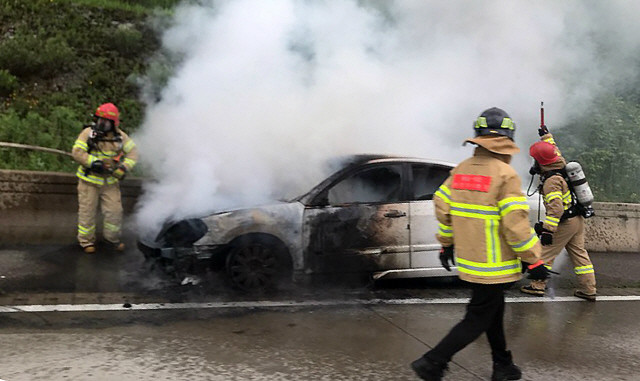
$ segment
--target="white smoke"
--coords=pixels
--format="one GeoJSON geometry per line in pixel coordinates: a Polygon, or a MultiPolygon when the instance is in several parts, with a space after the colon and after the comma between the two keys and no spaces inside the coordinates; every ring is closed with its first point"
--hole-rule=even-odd
{"type": "Polygon", "coordinates": [[[540,101],[545,101],[547,121],[551,129],[587,109],[590,101],[602,88],[632,74],[631,59],[637,55],[639,24],[635,21],[640,1],[561,1],[493,0],[473,1],[407,0],[401,1],[309,0],[210,0],[178,7],[172,25],[163,36],[164,49],[184,58],[158,100],[149,105],[143,127],[135,137],[145,163],[157,181],[148,185],[137,217],[139,225],[153,230],[166,218],[201,214],[208,211],[261,203],[302,193],[327,174],[322,164],[327,158],[350,153],[388,153],[457,161],[469,156],[473,150],[460,144],[472,134],[472,122],[485,109],[495,106],[505,109],[517,123],[516,141],[524,151],[514,162],[524,174],[528,166],[527,147],[536,140],[540,101]],[[605,46],[606,54],[598,53],[605,46]]]}

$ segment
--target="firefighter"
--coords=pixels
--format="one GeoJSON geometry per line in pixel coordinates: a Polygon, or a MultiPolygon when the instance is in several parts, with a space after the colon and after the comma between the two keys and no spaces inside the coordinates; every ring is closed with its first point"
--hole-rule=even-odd
{"type": "Polygon", "coordinates": [[[540,259],[541,245],[529,222],[529,206],[521,187],[520,177],[510,164],[511,156],[520,151],[514,141],[515,124],[505,111],[494,107],[483,112],[474,124],[475,137],[464,141],[477,146],[473,156],[456,166],[435,194],[434,200],[439,227],[436,237],[442,245],[440,260],[446,270],[451,271],[451,265],[457,264],[460,279],[467,283],[472,292],[465,316],[435,347],[410,364],[419,377],[425,380],[441,380],[448,363],[454,354],[461,350],[485,332],[491,348],[493,364],[492,380],[519,380],[522,372],[513,362],[511,352],[507,350],[503,324],[505,302],[504,291],[521,279],[524,265],[529,273],[529,278],[542,280],[548,277],[548,270],[540,259]]]}
{"type": "Polygon", "coordinates": [[[78,226],[77,239],[85,253],[94,253],[96,249],[96,218],[97,210],[99,203],[104,217],[103,226],[103,237],[112,248],[118,251],[124,251],[125,244],[120,241],[123,211],[119,183],[135,165],[138,158],[136,146],[132,139],[119,128],[119,111],[113,103],[106,103],[99,106],[94,115],[94,122],[88,127],[84,128],[76,140],[72,150],[72,156],[80,165],[76,173],[78,179],[78,226]]]}
{"type": "MultiPolygon", "coordinates": [[[[578,287],[573,294],[578,297],[590,301],[596,301],[596,284],[594,268],[584,244],[584,235],[585,225],[584,218],[577,204],[572,195],[564,170],[566,162],[556,145],[552,135],[545,126],[541,126],[539,130],[541,141],[534,143],[530,148],[530,155],[535,159],[534,172],[539,172],[541,180],[540,190],[546,210],[546,215],[543,221],[537,222],[534,226],[543,246],[542,251],[542,259],[547,266],[551,266],[564,247],[574,265],[574,270],[578,279],[578,287]]],[[[546,280],[532,280],[529,285],[522,286],[520,290],[525,293],[538,296],[544,296],[546,288],[546,280]]]]}

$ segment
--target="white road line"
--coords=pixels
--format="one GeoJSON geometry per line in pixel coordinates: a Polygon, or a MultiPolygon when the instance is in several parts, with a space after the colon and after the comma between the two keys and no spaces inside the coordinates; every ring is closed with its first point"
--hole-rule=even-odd
{"type": "MultiPolygon", "coordinates": [[[[113,304],[68,304],[46,305],[22,305],[0,306],[0,313],[41,312],[73,312],[147,310],[205,309],[256,308],[280,308],[303,307],[332,306],[349,306],[362,305],[366,306],[385,305],[417,305],[440,304],[468,304],[469,298],[449,298],[429,299],[413,298],[411,299],[382,299],[360,300],[332,300],[320,301],[316,300],[302,301],[258,301],[236,302],[212,302],[190,303],[149,303],[133,304],[129,307],[125,307],[123,303],[113,304]]],[[[566,297],[510,297],[506,299],[507,303],[533,303],[566,302],[587,302],[576,297],[570,296],[566,297]]],[[[640,296],[599,296],[597,303],[613,301],[640,301],[640,296]]]]}

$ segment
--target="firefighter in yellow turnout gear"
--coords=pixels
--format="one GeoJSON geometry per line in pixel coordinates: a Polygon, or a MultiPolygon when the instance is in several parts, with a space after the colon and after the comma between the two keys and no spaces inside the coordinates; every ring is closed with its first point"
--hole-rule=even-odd
{"type": "Polygon", "coordinates": [[[507,348],[503,324],[505,302],[504,291],[522,278],[522,266],[527,266],[530,279],[547,279],[548,271],[540,259],[541,248],[540,243],[529,222],[529,205],[521,189],[520,177],[510,164],[512,155],[520,151],[514,141],[515,125],[507,113],[498,108],[491,108],[481,114],[474,126],[476,137],[465,141],[477,146],[473,156],[456,166],[436,193],[434,199],[439,228],[437,238],[442,245],[440,259],[444,268],[450,271],[450,264],[456,264],[461,278],[473,290],[465,317],[432,349],[411,364],[412,368],[421,379],[436,381],[441,380],[448,363],[454,354],[461,350],[485,332],[491,348],[493,363],[492,381],[521,379],[521,370],[513,362],[511,353],[507,348]]]}
{"type": "Polygon", "coordinates": [[[94,116],[94,124],[84,129],[77,138],[72,150],[72,156],[80,165],[76,173],[78,179],[78,227],[77,238],[80,245],[86,253],[94,253],[96,241],[96,225],[97,209],[99,204],[104,217],[103,226],[103,237],[115,249],[119,251],[124,250],[124,244],[120,240],[123,212],[119,183],[135,165],[138,159],[136,144],[119,127],[119,112],[116,106],[111,103],[107,103],[98,107],[94,116]]]}
{"type": "MultiPolygon", "coordinates": [[[[586,249],[584,241],[585,219],[575,204],[569,185],[564,175],[566,163],[547,128],[543,126],[540,129],[541,141],[534,143],[530,148],[530,154],[536,161],[534,172],[539,172],[542,184],[540,190],[546,210],[545,219],[535,224],[535,229],[543,245],[542,258],[546,265],[550,267],[561,251],[565,248],[574,266],[574,271],[577,276],[578,287],[573,295],[591,301],[596,301],[596,282],[594,268],[586,249]]],[[[546,288],[546,280],[534,280],[528,285],[521,287],[521,291],[528,294],[539,296],[544,296],[546,288]]]]}

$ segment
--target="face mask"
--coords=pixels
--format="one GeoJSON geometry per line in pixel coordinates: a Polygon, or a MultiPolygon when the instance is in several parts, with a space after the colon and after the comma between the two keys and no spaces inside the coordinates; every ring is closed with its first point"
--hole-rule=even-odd
{"type": "Polygon", "coordinates": [[[95,129],[99,132],[106,133],[113,130],[113,121],[103,118],[99,118],[96,122],[95,129]]]}
{"type": "Polygon", "coordinates": [[[539,163],[536,161],[534,161],[534,163],[532,166],[529,170],[530,175],[540,174],[541,173],[541,169],[539,163]]]}

